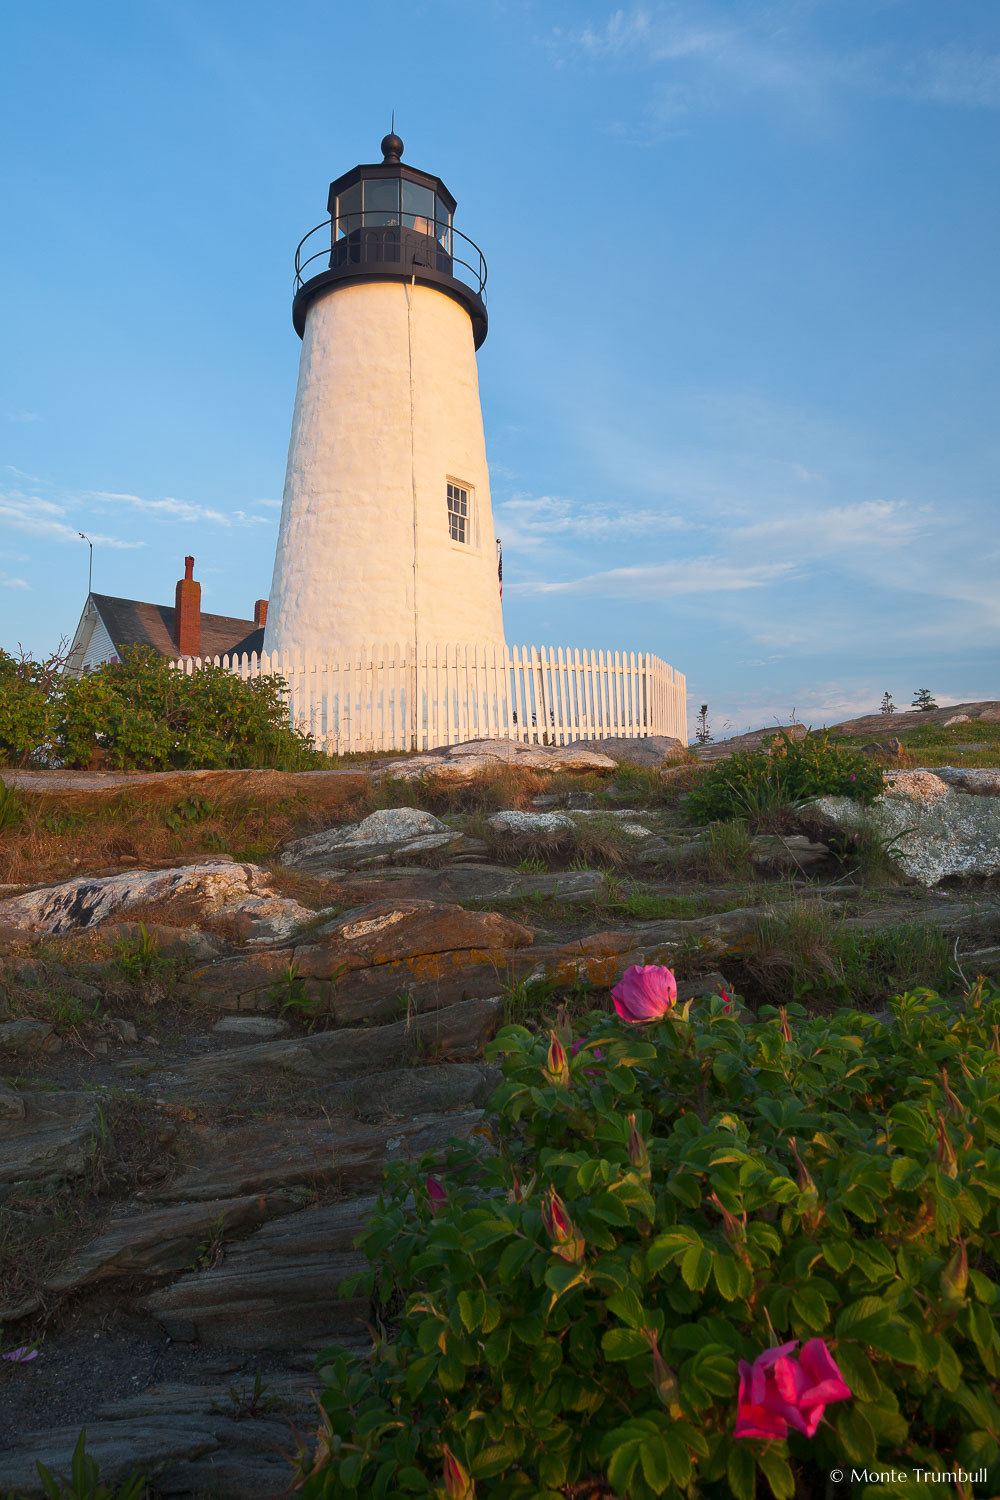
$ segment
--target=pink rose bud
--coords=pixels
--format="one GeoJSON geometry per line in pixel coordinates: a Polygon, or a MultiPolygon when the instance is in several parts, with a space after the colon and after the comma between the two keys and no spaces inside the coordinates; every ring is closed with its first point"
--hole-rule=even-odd
{"type": "Polygon", "coordinates": [[[569,1062],[566,1053],[557,1033],[553,1029],[550,1033],[550,1044],[544,1071],[550,1083],[560,1087],[568,1087],[570,1080],[569,1062]]]}
{"type": "Polygon", "coordinates": [[[793,1039],[793,1034],[788,1019],[787,1010],[784,1005],[779,1008],[779,1015],[781,1024],[782,1034],[785,1041],[790,1043],[793,1039]]]}
{"type": "Polygon", "coordinates": [[[442,1450],[444,1491],[449,1500],[474,1500],[475,1492],[475,1485],[468,1472],[451,1451],[447,1444],[442,1444],[442,1450]]]}
{"type": "Polygon", "coordinates": [[[942,1115],[938,1111],[938,1141],[936,1155],[936,1161],[944,1170],[947,1175],[953,1178],[957,1177],[958,1171],[957,1156],[954,1147],[948,1134],[946,1124],[942,1115]]]}
{"type": "Polygon", "coordinates": [[[541,1208],[541,1214],[543,1226],[552,1244],[553,1253],[570,1263],[576,1263],[583,1259],[585,1243],[554,1189],[550,1188],[541,1208]]]}
{"type": "Polygon", "coordinates": [[[817,1338],[806,1342],[797,1360],[790,1356],[799,1344],[797,1340],[766,1351],[757,1357],[751,1366],[744,1361],[739,1362],[739,1388],[735,1438],[784,1439],[790,1427],[811,1438],[816,1432],[827,1405],[850,1398],[852,1394],[823,1340],[817,1338]]]}
{"type": "Polygon", "coordinates": [[[644,1140],[637,1131],[635,1114],[629,1114],[628,1119],[630,1129],[627,1150],[629,1163],[646,1177],[650,1176],[650,1162],[648,1149],[644,1140]]]}
{"type": "Polygon", "coordinates": [[[442,1183],[432,1176],[426,1176],[425,1185],[429,1197],[432,1214],[436,1212],[447,1200],[448,1194],[442,1183]]]}
{"type": "Polygon", "coordinates": [[[727,1015],[731,1014],[733,1010],[733,1002],[728,992],[720,989],[719,994],[723,1002],[723,1013],[727,1015]]]}
{"type": "Polygon", "coordinates": [[[677,988],[675,976],[670,969],[657,965],[635,966],[628,968],[611,993],[617,1013],[621,1019],[632,1024],[644,1023],[658,1019],[669,1012],[676,1002],[677,988]]]}

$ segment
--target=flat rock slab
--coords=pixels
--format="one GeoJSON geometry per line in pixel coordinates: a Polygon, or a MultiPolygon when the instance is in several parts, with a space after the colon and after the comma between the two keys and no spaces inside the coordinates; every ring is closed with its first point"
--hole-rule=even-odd
{"type": "Polygon", "coordinates": [[[469,742],[416,755],[408,759],[381,764],[373,771],[373,779],[377,781],[387,777],[399,780],[418,780],[426,777],[453,782],[469,781],[488,775],[505,766],[543,773],[605,773],[615,770],[616,762],[611,757],[591,749],[529,745],[510,740],[482,740],[469,742]]]}
{"type": "Polygon", "coordinates": [[[830,851],[827,845],[811,840],[806,835],[756,835],[752,840],[751,858],[753,863],[763,868],[781,869],[792,871],[814,865],[830,857],[830,851]]]}
{"type": "MultiPolygon", "coordinates": [[[[224,1393],[220,1392],[222,1412],[181,1412],[95,1421],[86,1423],[86,1451],[98,1464],[102,1480],[117,1487],[139,1472],[153,1480],[158,1496],[212,1495],[217,1500],[271,1500],[286,1489],[292,1471],[279,1455],[292,1447],[288,1422],[273,1414],[242,1422],[225,1415],[224,1393]]],[[[35,1464],[39,1460],[57,1477],[69,1480],[73,1452],[80,1433],[79,1426],[23,1436],[0,1455],[0,1491],[15,1493],[19,1500],[40,1500],[45,1494],[35,1464]]]]}
{"type": "Polygon", "coordinates": [[[496,912],[469,911],[456,904],[410,899],[378,901],[356,909],[309,932],[309,941],[290,949],[272,950],[225,959],[188,971],[183,993],[194,1001],[221,1009],[268,1011],[302,1000],[341,1023],[396,1014],[400,1011],[434,1009],[466,999],[495,995],[510,951],[532,944],[533,931],[496,912]]]}
{"type": "Polygon", "coordinates": [[[317,875],[397,857],[457,846],[461,843],[461,833],[448,827],[432,814],[415,808],[405,807],[376,811],[359,822],[325,830],[295,841],[287,846],[282,855],[282,862],[286,867],[317,875]]]}
{"type": "Polygon", "coordinates": [[[273,1196],[223,1196],[176,1207],[152,1209],[112,1223],[104,1233],[72,1255],[44,1285],[48,1292],[64,1292],[128,1276],[155,1276],[192,1269],[209,1243],[215,1244],[227,1235],[254,1230],[268,1218],[293,1209],[294,1201],[273,1196]]]}
{"type": "Polygon", "coordinates": [[[93,1153],[99,1118],[98,1104],[92,1093],[21,1090],[18,1096],[24,1107],[24,1116],[0,1118],[0,1200],[18,1183],[47,1184],[82,1175],[93,1153]]]}
{"type": "Polygon", "coordinates": [[[889,858],[899,872],[930,889],[948,876],[990,876],[1000,871],[1000,796],[956,790],[933,771],[905,771],[887,776],[887,790],[870,808],[845,797],[828,797],[811,802],[802,814],[823,829],[842,833],[873,832],[884,841],[889,858]]]}
{"type": "Polygon", "coordinates": [[[282,772],[269,769],[226,770],[176,770],[157,772],[100,772],[61,770],[0,770],[0,778],[4,783],[38,795],[57,795],[61,801],[119,795],[124,791],[142,789],[144,794],[172,800],[194,793],[218,796],[280,798],[305,794],[310,800],[336,806],[352,801],[364,791],[368,778],[367,769],[352,767],[308,772],[282,772]]]}
{"type": "Polygon", "coordinates": [[[253,1238],[230,1246],[217,1266],[185,1276],[145,1299],[145,1306],[173,1339],[246,1350],[319,1348],[342,1337],[358,1340],[369,1317],[368,1300],[363,1294],[345,1300],[338,1295],[341,1282],[367,1267],[365,1259],[353,1246],[376,1199],[369,1197],[304,1210],[265,1225],[253,1238]]]}
{"type": "Polygon", "coordinates": [[[659,767],[686,760],[688,753],[686,745],[679,739],[667,736],[652,735],[640,738],[608,737],[596,740],[580,740],[572,742],[566,749],[581,749],[606,755],[619,764],[643,767],[659,767]]]}
{"type": "Polygon", "coordinates": [[[465,1001],[405,1020],[380,1026],[336,1029],[300,1038],[261,1043],[228,1050],[189,1064],[158,1081],[158,1094],[167,1099],[225,1100],[233,1095],[247,1079],[275,1077],[302,1078],[317,1082],[338,1082],[436,1057],[458,1062],[474,1062],[503,1017],[503,1001],[499,996],[465,1001]]]}
{"type": "MultiPolygon", "coordinates": [[[[0,901],[0,924],[57,935],[92,928],[136,906],[157,906],[167,921],[169,911],[194,922],[225,910],[230,919],[251,898],[263,896],[276,901],[266,873],[253,864],[239,864],[226,857],[162,870],[138,870],[107,877],[82,877],[0,901]]],[[[316,913],[299,907],[299,924],[314,917],[316,913]]],[[[289,931],[287,906],[281,905],[282,931],[289,931]]]]}
{"type": "Polygon", "coordinates": [[[403,1157],[419,1158],[424,1152],[441,1150],[452,1136],[466,1138],[481,1119],[481,1110],[462,1114],[377,1126],[340,1121],[282,1119],[234,1127],[192,1126],[183,1131],[177,1142],[186,1164],[171,1183],[146,1195],[159,1201],[215,1200],[230,1196],[272,1193],[299,1185],[332,1186],[343,1193],[380,1182],[385,1164],[403,1157]]]}
{"type": "Polygon", "coordinates": [[[969,768],[937,767],[930,773],[954,789],[971,795],[1000,797],[1000,769],[988,768],[969,768]]]}

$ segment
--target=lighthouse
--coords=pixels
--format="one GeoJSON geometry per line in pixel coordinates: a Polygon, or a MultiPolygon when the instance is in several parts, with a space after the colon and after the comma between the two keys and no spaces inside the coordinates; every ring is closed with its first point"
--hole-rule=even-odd
{"type": "Polygon", "coordinates": [[[456,200],[440,178],[403,162],[403,141],[392,132],[381,142],[382,162],[356,166],[329,185],[328,219],[305,236],[298,249],[292,319],[302,344],[277,546],[263,645],[265,653],[309,653],[314,659],[347,660],[364,647],[387,642],[415,652],[445,642],[503,647],[504,634],[476,355],[487,334],[485,261],[477,246],[454,227],[456,200]]]}

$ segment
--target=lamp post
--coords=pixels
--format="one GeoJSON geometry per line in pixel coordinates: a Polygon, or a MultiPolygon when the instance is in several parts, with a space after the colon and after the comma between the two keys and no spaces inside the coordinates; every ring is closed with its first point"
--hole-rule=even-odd
{"type": "Polygon", "coordinates": [[[88,590],[88,597],[92,594],[92,571],[93,543],[84,533],[78,532],[79,537],[87,542],[89,547],[88,590]]]}

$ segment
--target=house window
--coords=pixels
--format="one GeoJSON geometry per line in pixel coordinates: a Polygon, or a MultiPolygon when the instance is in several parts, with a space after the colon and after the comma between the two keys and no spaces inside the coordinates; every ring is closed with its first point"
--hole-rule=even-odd
{"type": "Polygon", "coordinates": [[[473,499],[474,493],[469,486],[451,480],[447,481],[447,507],[449,530],[451,541],[471,546],[473,540],[473,499]]]}

